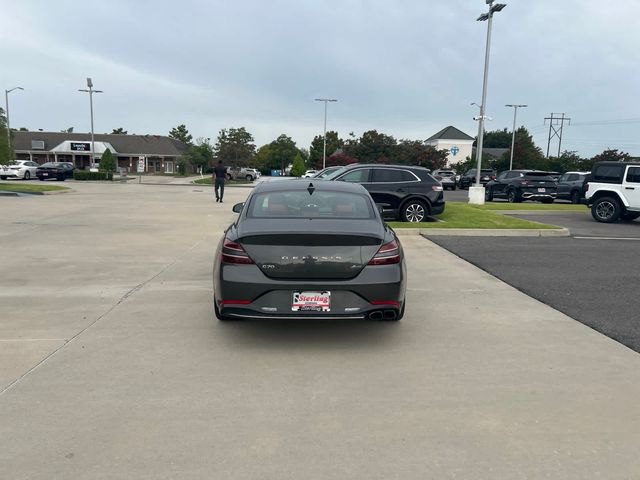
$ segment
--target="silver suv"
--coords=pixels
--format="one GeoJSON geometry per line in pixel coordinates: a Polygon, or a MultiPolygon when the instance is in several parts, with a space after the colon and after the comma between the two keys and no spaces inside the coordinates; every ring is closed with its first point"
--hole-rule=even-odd
{"type": "Polygon", "coordinates": [[[248,181],[252,181],[260,177],[261,175],[257,169],[245,167],[229,167],[227,170],[227,179],[245,179],[248,181]]]}
{"type": "Polygon", "coordinates": [[[614,162],[609,161],[595,163],[590,176],[587,180],[586,195],[586,202],[591,208],[591,212],[594,219],[599,222],[612,223],[620,219],[624,221],[632,221],[640,217],[640,163],[614,162]]]}

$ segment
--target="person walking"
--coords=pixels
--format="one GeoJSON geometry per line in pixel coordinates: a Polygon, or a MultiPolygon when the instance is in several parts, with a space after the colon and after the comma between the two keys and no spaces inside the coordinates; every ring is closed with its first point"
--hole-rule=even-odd
{"type": "Polygon", "coordinates": [[[213,175],[215,195],[216,197],[216,202],[223,203],[224,187],[226,177],[227,169],[223,164],[221,159],[218,163],[214,169],[213,175]]]}

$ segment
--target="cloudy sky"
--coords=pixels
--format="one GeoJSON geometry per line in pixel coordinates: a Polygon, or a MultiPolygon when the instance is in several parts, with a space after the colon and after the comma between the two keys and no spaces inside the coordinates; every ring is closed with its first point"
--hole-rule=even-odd
{"type": "MultiPolygon", "coordinates": [[[[215,137],[221,128],[246,126],[260,146],[285,132],[303,147],[307,147],[314,135],[322,133],[323,105],[312,100],[317,97],[334,97],[340,101],[329,106],[328,128],[338,130],[341,136],[373,129],[401,138],[424,139],[451,124],[473,136],[477,130],[473,101],[480,103],[487,22],[475,20],[487,8],[482,0],[222,0],[143,1],[1,0],[3,19],[0,34],[0,85],[4,90],[20,85],[26,90],[10,94],[11,126],[56,131],[73,126],[76,131],[90,131],[88,100],[80,91],[89,75],[104,93],[95,97],[96,133],[122,126],[131,133],[167,134],[171,127],[184,122],[195,137],[215,137]]],[[[488,129],[511,128],[512,110],[503,106],[511,102],[530,105],[518,113],[518,123],[526,126],[545,151],[548,131],[543,121],[551,112],[568,114],[573,123],[565,128],[562,147],[589,156],[611,146],[640,156],[640,3],[636,0],[599,1],[593,0],[506,0],[508,6],[494,18],[487,105],[488,129]]]]}

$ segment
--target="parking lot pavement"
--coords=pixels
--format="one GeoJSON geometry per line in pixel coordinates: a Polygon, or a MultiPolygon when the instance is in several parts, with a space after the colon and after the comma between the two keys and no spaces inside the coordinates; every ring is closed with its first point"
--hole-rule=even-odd
{"type": "Polygon", "coordinates": [[[478,478],[632,478],[637,475],[637,453],[640,443],[640,358],[637,354],[522,293],[420,237],[403,238],[409,274],[407,316],[400,322],[216,322],[211,311],[212,248],[232,217],[231,205],[247,196],[246,189],[229,189],[222,205],[214,202],[209,188],[132,185],[77,185],[65,196],[2,199],[4,215],[0,219],[0,259],[5,273],[0,279],[0,463],[4,477],[13,479],[90,478],[377,479],[478,478]]]}
{"type": "Polygon", "coordinates": [[[640,240],[640,221],[636,220],[631,222],[619,222],[611,224],[607,224],[598,222],[593,219],[589,210],[585,207],[584,213],[580,211],[570,212],[528,212],[522,216],[522,214],[514,215],[520,218],[545,223],[549,223],[569,228],[572,236],[582,239],[604,239],[608,238],[625,239],[635,239],[640,240]]]}

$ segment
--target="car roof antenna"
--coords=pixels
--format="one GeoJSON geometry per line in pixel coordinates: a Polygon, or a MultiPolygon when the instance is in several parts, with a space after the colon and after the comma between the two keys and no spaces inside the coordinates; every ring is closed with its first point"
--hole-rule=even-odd
{"type": "Polygon", "coordinates": [[[312,183],[309,183],[309,187],[308,185],[307,191],[308,191],[311,196],[315,190],[315,188],[312,183]]]}

